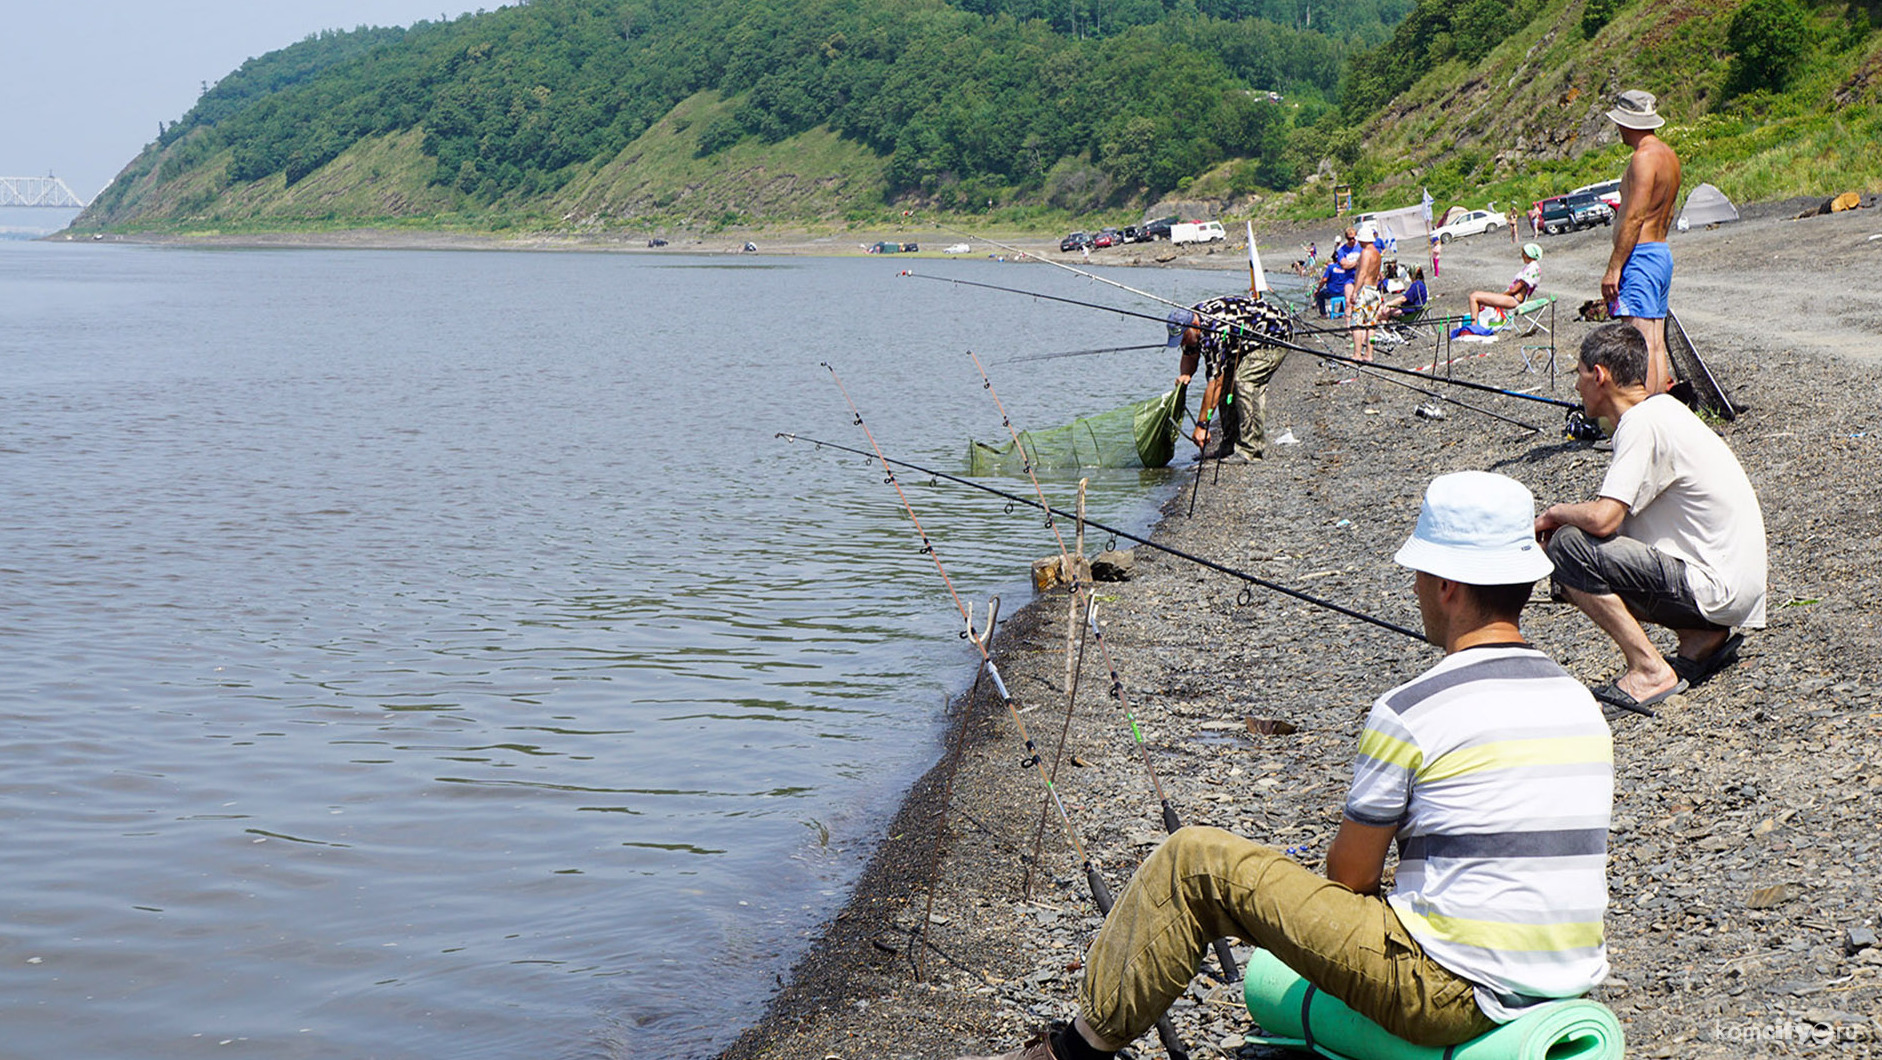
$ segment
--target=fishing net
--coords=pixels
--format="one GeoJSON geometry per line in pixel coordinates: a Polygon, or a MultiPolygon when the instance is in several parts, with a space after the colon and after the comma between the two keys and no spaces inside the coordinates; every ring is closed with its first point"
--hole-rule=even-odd
{"type": "Polygon", "coordinates": [[[1673,373],[1681,382],[1675,388],[1676,396],[1699,409],[1708,411],[1727,421],[1735,420],[1738,410],[1731,398],[1713,376],[1676,316],[1669,310],[1665,323],[1665,339],[1673,373]],[[1691,400],[1678,394],[1679,388],[1688,386],[1692,389],[1691,400]]]}
{"type": "Polygon", "coordinates": [[[1029,460],[1033,470],[1165,467],[1173,457],[1175,441],[1186,406],[1186,385],[1180,385],[1158,397],[1073,420],[1064,426],[1019,432],[1019,445],[996,446],[977,441],[970,442],[968,457],[970,475],[1023,475],[1029,460]]]}

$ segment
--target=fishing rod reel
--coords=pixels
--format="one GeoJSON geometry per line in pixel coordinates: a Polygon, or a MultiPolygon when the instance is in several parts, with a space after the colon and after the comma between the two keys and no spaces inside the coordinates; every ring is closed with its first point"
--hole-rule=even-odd
{"type": "Polygon", "coordinates": [[[1568,409],[1564,426],[1564,436],[1575,441],[1594,442],[1600,440],[1606,435],[1596,418],[1589,416],[1584,408],[1579,406],[1568,409]]]}

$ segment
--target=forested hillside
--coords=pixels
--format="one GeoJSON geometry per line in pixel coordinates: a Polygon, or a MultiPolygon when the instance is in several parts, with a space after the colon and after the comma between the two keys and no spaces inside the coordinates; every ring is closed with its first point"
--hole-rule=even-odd
{"type": "MultiPolygon", "coordinates": [[[[685,129],[697,158],[711,158],[747,140],[774,145],[821,127],[883,159],[876,202],[914,194],[942,206],[1055,195],[1078,207],[1168,192],[1186,177],[1232,157],[1251,160],[1247,181],[1288,186],[1306,158],[1290,149],[1289,130],[1328,114],[1348,44],[1383,41],[1408,0],[1357,0],[1339,5],[1333,35],[1304,27],[1312,14],[1295,0],[1118,0],[1086,6],[1010,0],[564,0],[536,0],[480,15],[398,29],[323,34],[251,61],[213,87],[109,188],[86,220],[103,223],[215,218],[271,180],[285,192],[365,142],[419,134],[424,190],[405,187],[399,197],[407,206],[527,213],[610,163],[686,101],[708,92],[725,104],[685,129]],[[1273,105],[1270,90],[1306,107],[1273,105]]],[[[409,182],[414,158],[399,153],[398,177],[409,182]]]]}
{"type": "Polygon", "coordinates": [[[1882,0],[914,0],[536,0],[486,13],[398,28],[325,33],[250,61],[218,83],[138,157],[79,220],[77,227],[274,227],[304,224],[428,224],[600,231],[881,219],[908,205],[1044,223],[1089,210],[1130,211],[1175,194],[1237,211],[1324,212],[1326,183],[1355,184],[1361,207],[1402,204],[1425,186],[1441,197],[1517,198],[1619,166],[1602,102],[1623,85],[1661,94],[1689,169],[1740,198],[1800,193],[1826,165],[1861,183],[1882,174],[1873,152],[1882,69],[1873,22],[1882,0]]]}

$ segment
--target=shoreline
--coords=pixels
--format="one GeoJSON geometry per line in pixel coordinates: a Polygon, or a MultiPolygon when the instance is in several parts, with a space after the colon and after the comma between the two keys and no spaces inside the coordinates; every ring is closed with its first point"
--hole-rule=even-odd
{"type": "MultiPolygon", "coordinates": [[[[1617,1011],[1639,1056],[1742,1056],[1756,1029],[1801,1023],[1866,1043],[1882,1038],[1882,950],[1853,944],[1877,927],[1878,830],[1864,808],[1881,790],[1882,640],[1871,605],[1882,585],[1864,543],[1882,505],[1874,386],[1850,380],[1882,358],[1882,298],[1861,282],[1882,258],[1882,215],[1846,214],[1798,221],[1792,201],[1746,208],[1743,222],[1675,236],[1675,308],[1720,381],[1748,410],[1723,432],[1760,492],[1771,551],[1771,627],[1748,637],[1744,662],[1670,702],[1658,717],[1616,720],[1617,782],[1608,925],[1614,974],[1595,995],[1617,1011]]],[[[1040,812],[1038,779],[1017,769],[1019,746],[1004,708],[984,694],[956,713],[947,738],[966,741],[949,806],[947,854],[931,857],[947,754],[912,786],[846,905],[725,1057],[941,1057],[1013,1045],[1033,1024],[1070,1016],[1082,950],[1099,923],[1062,834],[1051,823],[1030,897],[1021,888],[1040,812]],[[936,874],[924,979],[914,977],[908,935],[925,913],[930,873],[936,874]]],[[[1277,596],[1139,548],[1135,581],[1098,585],[1102,621],[1167,794],[1185,817],[1289,848],[1314,869],[1336,824],[1357,727],[1373,697],[1436,661],[1431,648],[1277,596]],[[1282,717],[1300,727],[1294,736],[1253,736],[1247,717],[1282,717]]],[[[1421,397],[1293,356],[1270,386],[1271,434],[1292,429],[1303,445],[1274,448],[1262,464],[1205,472],[1194,519],[1185,487],[1166,502],[1152,538],[1411,627],[1417,624],[1403,575],[1389,561],[1432,474],[1483,466],[1522,478],[1543,504],[1593,495],[1607,454],[1560,438],[1558,410],[1498,399],[1497,409],[1541,426],[1534,435],[1451,406],[1437,422],[1413,415],[1421,397]]],[[[1064,798],[1113,892],[1162,835],[1142,767],[1102,692],[1105,674],[1088,659],[1067,745],[1075,763],[1060,777],[1064,798]]],[[[1057,595],[1033,600],[1002,625],[995,653],[1041,748],[1057,741],[1061,723],[1064,631],[1057,595]]],[[[1560,372],[1585,330],[1573,309],[1597,287],[1609,231],[1544,238],[1544,293],[1556,294],[1557,397],[1574,397],[1560,372]]],[[[1244,1044],[1238,987],[1203,976],[1171,1014],[1194,1056],[1288,1056],[1244,1044]]],[[[1574,609],[1538,596],[1525,621],[1534,642],[1590,683],[1618,668],[1618,653],[1574,609]]],[[[1516,266],[1510,241],[1490,234],[1448,244],[1433,291],[1440,312],[1456,313],[1470,288],[1500,289],[1516,266]]],[[[1454,365],[1459,378],[1548,389],[1507,337],[1454,365]]],[[[1161,1045],[1142,1039],[1139,1056],[1163,1056],[1161,1045]]],[[[1387,364],[1426,363],[1402,349],[1387,364]]]]}
{"type": "MultiPolygon", "coordinates": [[[[1046,260],[1097,267],[1247,268],[1245,243],[1233,239],[1215,244],[1178,246],[1162,241],[1095,250],[1088,262],[1081,254],[1058,251],[1059,237],[1004,230],[988,237],[913,225],[906,229],[872,229],[823,235],[792,228],[704,238],[677,238],[665,247],[648,247],[646,236],[594,235],[537,232],[512,235],[441,230],[366,227],[325,231],[157,233],[102,233],[94,238],[59,231],[39,238],[39,242],[96,245],[116,244],[231,249],[327,249],[579,253],[616,253],[653,256],[852,257],[892,262],[1005,259],[1009,246],[1046,260]],[[878,242],[917,242],[924,248],[918,252],[874,255],[864,249],[878,242]],[[946,254],[941,248],[965,241],[975,248],[967,254],[946,254]],[[747,240],[759,246],[755,253],[742,250],[747,240]]],[[[1257,241],[1287,248],[1288,261],[1299,248],[1289,240],[1310,228],[1290,224],[1274,226],[1272,238],[1258,232],[1257,241]]],[[[1264,268],[1284,264],[1276,254],[1274,263],[1264,256],[1264,268]]]]}

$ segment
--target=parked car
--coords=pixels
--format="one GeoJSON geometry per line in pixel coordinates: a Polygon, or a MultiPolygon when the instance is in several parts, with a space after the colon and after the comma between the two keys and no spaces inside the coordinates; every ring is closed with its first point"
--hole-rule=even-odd
{"type": "Polygon", "coordinates": [[[1599,198],[1613,210],[1618,210],[1620,203],[1620,179],[1614,179],[1606,181],[1599,182],[1574,189],[1570,194],[1592,194],[1599,198]]]}
{"type": "Polygon", "coordinates": [[[1094,240],[1094,247],[1101,248],[1123,245],[1124,240],[1122,234],[1118,229],[1108,227],[1101,230],[1094,240]]]}
{"type": "Polygon", "coordinates": [[[1061,252],[1071,252],[1080,250],[1092,244],[1094,238],[1086,232],[1078,231],[1070,234],[1061,240],[1060,247],[1061,252]]]}
{"type": "Polygon", "coordinates": [[[1135,226],[1127,226],[1122,229],[1123,243],[1129,243],[1148,242],[1149,238],[1142,230],[1135,226]]]}
{"type": "Polygon", "coordinates": [[[669,246],[669,241],[663,238],[656,237],[648,240],[646,245],[650,248],[655,248],[669,246]]]}
{"type": "Polygon", "coordinates": [[[1567,198],[1572,216],[1580,228],[1611,224],[1615,215],[1614,209],[1597,195],[1589,193],[1571,193],[1567,198]]]}
{"type": "Polygon", "coordinates": [[[1468,212],[1450,223],[1436,228],[1431,234],[1441,242],[1447,243],[1456,238],[1497,230],[1509,224],[1507,216],[1500,212],[1489,210],[1474,210],[1468,212]]]}
{"type": "Polygon", "coordinates": [[[1544,233],[1553,235],[1611,223],[1614,213],[1604,202],[1594,195],[1586,193],[1571,194],[1544,201],[1542,205],[1542,226],[1544,233]]]}
{"type": "Polygon", "coordinates": [[[972,248],[970,244],[965,242],[961,242],[945,247],[942,253],[952,255],[966,254],[971,252],[972,248]]]}
{"type": "Polygon", "coordinates": [[[1180,217],[1170,216],[1147,221],[1142,228],[1146,241],[1152,241],[1156,239],[1170,239],[1172,227],[1180,222],[1180,217]]]}

